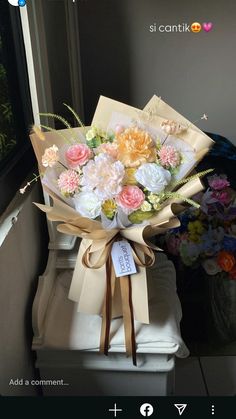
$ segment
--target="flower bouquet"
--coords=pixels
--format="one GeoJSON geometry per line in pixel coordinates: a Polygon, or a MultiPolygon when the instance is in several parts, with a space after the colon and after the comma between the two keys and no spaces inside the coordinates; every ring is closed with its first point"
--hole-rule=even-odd
{"type": "Polygon", "coordinates": [[[215,175],[208,177],[209,188],[203,193],[201,193],[194,197],[195,201],[199,203],[200,209],[189,209],[180,216],[181,225],[179,229],[170,230],[165,237],[165,241],[167,249],[172,255],[179,255],[183,263],[187,266],[197,266],[201,264],[208,275],[215,275],[220,272],[222,277],[236,280],[236,192],[230,188],[230,183],[225,175],[215,175]]]}
{"type": "Polygon", "coordinates": [[[165,237],[165,247],[169,253],[178,257],[183,264],[194,269],[203,268],[204,278],[208,281],[209,303],[212,321],[210,335],[215,329],[215,334],[217,338],[223,341],[230,341],[235,340],[236,332],[236,317],[235,312],[236,290],[236,193],[231,187],[226,175],[221,174],[208,177],[208,188],[205,193],[201,193],[193,198],[201,205],[199,209],[190,209],[180,215],[181,227],[168,231],[165,237]]]}
{"type": "Polygon", "coordinates": [[[110,323],[112,318],[123,314],[127,356],[132,354],[135,365],[135,342],[134,319],[144,323],[149,323],[146,269],[154,263],[155,257],[154,251],[159,249],[147,240],[154,235],[163,233],[180,224],[176,216],[183,208],[183,202],[199,208],[199,203],[193,201],[190,197],[204,188],[198,179],[209,171],[187,177],[200,160],[207,152],[213,143],[209,137],[158,98],[154,96],[143,111],[104,97],[100,98],[91,126],[85,127],[73,109],[66,105],[79,124],[79,128],[72,128],[64,118],[50,113],[46,116],[57,118],[65,125],[67,129],[56,131],[48,127],[49,132],[42,132],[40,128],[35,128],[31,139],[38,162],[41,180],[44,188],[53,199],[53,207],[37,204],[41,210],[45,211],[49,220],[62,222],[57,227],[58,231],[82,238],[70,289],[69,298],[78,303],[78,311],[102,316],[101,343],[101,351],[107,354],[109,346],[110,323]]]}

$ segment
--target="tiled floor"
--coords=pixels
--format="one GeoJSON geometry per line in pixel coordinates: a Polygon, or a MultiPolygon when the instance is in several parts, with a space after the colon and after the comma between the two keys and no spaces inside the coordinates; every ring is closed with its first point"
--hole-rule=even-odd
{"type": "Polygon", "coordinates": [[[236,356],[217,356],[213,357],[190,357],[186,359],[176,359],[176,378],[175,395],[182,396],[229,396],[236,395],[236,356]]]}

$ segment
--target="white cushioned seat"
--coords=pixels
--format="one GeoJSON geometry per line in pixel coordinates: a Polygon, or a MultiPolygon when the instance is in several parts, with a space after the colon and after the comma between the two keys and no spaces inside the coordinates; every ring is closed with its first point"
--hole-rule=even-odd
{"type": "MultiPolygon", "coordinates": [[[[156,260],[154,267],[148,269],[148,284],[150,324],[148,325],[135,322],[136,336],[137,352],[153,352],[163,354],[175,354],[180,357],[187,357],[188,351],[181,337],[179,325],[182,313],[180,303],[176,291],[175,271],[173,265],[163,253],[157,253],[156,260]]],[[[44,337],[42,347],[46,349],[52,348],[64,350],[95,350],[99,348],[100,333],[101,325],[101,317],[96,315],[89,315],[77,312],[77,305],[68,299],[68,293],[72,275],[72,270],[65,270],[59,273],[54,293],[46,316],[44,337]]],[[[124,341],[124,331],[122,318],[112,319],[111,330],[110,351],[119,352],[125,352],[124,341]]]]}

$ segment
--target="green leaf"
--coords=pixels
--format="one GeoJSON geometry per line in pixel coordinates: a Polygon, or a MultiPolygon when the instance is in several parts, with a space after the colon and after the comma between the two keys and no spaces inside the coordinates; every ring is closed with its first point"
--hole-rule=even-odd
{"type": "Polygon", "coordinates": [[[88,146],[88,147],[92,148],[96,148],[100,145],[101,145],[102,142],[100,137],[94,137],[93,139],[89,140],[86,141],[86,142],[88,146]]]}
{"type": "Polygon", "coordinates": [[[140,210],[137,210],[130,214],[128,218],[129,218],[130,222],[134,224],[139,224],[155,215],[156,212],[154,211],[150,211],[144,212],[140,210]]]}

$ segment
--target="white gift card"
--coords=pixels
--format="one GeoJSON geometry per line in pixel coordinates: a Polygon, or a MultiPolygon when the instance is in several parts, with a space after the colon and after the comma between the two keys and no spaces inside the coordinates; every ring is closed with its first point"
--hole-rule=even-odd
{"type": "Polygon", "coordinates": [[[113,244],[111,252],[112,260],[116,276],[116,277],[120,277],[137,273],[137,270],[134,261],[132,253],[132,249],[130,245],[127,240],[121,240],[123,241],[118,241],[113,244]]]}

